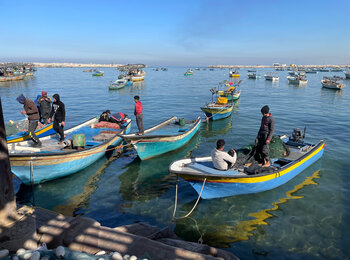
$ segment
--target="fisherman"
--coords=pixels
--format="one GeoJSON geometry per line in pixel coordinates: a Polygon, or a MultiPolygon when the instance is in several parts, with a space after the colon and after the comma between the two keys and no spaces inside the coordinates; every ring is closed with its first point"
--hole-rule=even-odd
{"type": "Polygon", "coordinates": [[[52,123],[51,122],[53,118],[53,127],[56,132],[60,135],[60,143],[63,143],[64,139],[64,131],[63,129],[65,125],[65,107],[64,103],[60,101],[60,97],[59,94],[54,94],[53,97],[54,102],[53,102],[51,111],[49,116],[48,123],[52,123]]]}
{"type": "Polygon", "coordinates": [[[15,99],[19,102],[19,103],[24,105],[24,110],[21,111],[22,114],[27,114],[29,122],[28,130],[29,134],[29,135],[34,143],[33,147],[34,146],[37,147],[41,147],[41,142],[37,136],[36,137],[35,131],[38,125],[39,120],[40,118],[38,109],[35,103],[31,100],[27,98],[22,94],[15,99]]]}
{"type": "Polygon", "coordinates": [[[107,110],[105,111],[100,115],[99,122],[103,121],[110,122],[110,114],[111,114],[110,110],[107,110]]]}
{"type": "Polygon", "coordinates": [[[49,117],[51,109],[51,105],[52,101],[50,97],[47,96],[47,92],[42,90],[41,95],[37,101],[40,107],[41,117],[43,121],[44,124],[46,125],[48,122],[49,117]]]}
{"type": "Polygon", "coordinates": [[[275,121],[273,117],[269,111],[269,106],[266,105],[261,108],[261,112],[263,116],[261,120],[261,125],[258,133],[257,140],[257,153],[258,161],[262,162],[262,166],[265,167],[269,167],[270,165],[269,150],[269,146],[273,133],[274,133],[275,121]]]}
{"type": "Polygon", "coordinates": [[[134,96],[135,107],[134,114],[136,117],[136,121],[138,128],[139,132],[136,134],[141,135],[145,134],[144,133],[143,116],[143,112],[142,114],[143,108],[142,103],[139,101],[140,97],[138,96],[134,96]]]}
{"type": "Polygon", "coordinates": [[[227,153],[223,151],[225,147],[225,142],[223,139],[219,139],[216,143],[216,148],[212,151],[211,155],[214,168],[220,170],[225,171],[233,167],[237,159],[237,155],[235,150],[231,150],[227,153]]]}
{"type": "Polygon", "coordinates": [[[128,115],[121,112],[117,112],[119,113],[112,114],[110,117],[110,122],[114,123],[118,123],[120,125],[126,122],[126,119],[128,115]]]}

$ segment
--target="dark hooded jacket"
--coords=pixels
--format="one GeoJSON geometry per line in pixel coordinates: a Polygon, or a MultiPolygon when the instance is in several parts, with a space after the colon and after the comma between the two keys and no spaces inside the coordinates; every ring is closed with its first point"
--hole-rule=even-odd
{"type": "Polygon", "coordinates": [[[50,118],[54,117],[53,120],[58,122],[60,123],[63,121],[65,121],[65,107],[64,103],[60,101],[60,98],[58,94],[56,94],[52,96],[57,101],[53,102],[52,107],[50,114],[50,118]]]}

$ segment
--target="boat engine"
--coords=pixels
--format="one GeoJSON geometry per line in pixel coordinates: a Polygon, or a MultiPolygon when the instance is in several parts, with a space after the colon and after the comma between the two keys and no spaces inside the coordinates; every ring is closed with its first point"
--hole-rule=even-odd
{"type": "Polygon", "coordinates": [[[300,143],[304,142],[303,141],[304,135],[303,137],[302,130],[299,128],[294,128],[292,133],[292,137],[290,138],[291,140],[292,141],[300,143]]]}

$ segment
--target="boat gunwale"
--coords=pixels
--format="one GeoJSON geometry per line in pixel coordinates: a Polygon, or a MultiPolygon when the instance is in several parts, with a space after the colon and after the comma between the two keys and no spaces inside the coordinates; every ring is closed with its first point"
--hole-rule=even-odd
{"type": "MultiPolygon", "coordinates": [[[[198,116],[196,121],[191,128],[187,131],[179,134],[173,135],[139,135],[133,134],[125,135],[119,134],[119,136],[123,138],[125,141],[130,142],[135,141],[135,142],[147,140],[146,142],[151,139],[164,138],[173,138],[182,137],[179,139],[181,139],[192,133],[195,128],[201,123],[201,118],[202,117],[198,116]]],[[[178,118],[175,116],[171,118],[158,125],[152,130],[151,129],[153,128],[147,129],[151,131],[147,131],[150,132],[164,125],[165,125],[165,123],[178,118]]],[[[170,141],[172,140],[167,140],[161,141],[163,140],[159,140],[156,142],[165,142],[170,141]]]]}
{"type": "MultiPolygon", "coordinates": [[[[296,160],[292,161],[289,163],[280,168],[279,169],[278,171],[274,171],[270,173],[264,173],[256,175],[239,175],[217,174],[199,173],[184,171],[171,170],[172,165],[179,161],[184,160],[184,159],[177,160],[170,164],[169,168],[169,172],[175,174],[180,177],[183,176],[191,176],[207,178],[207,182],[211,180],[210,179],[214,178],[229,179],[251,178],[255,178],[260,177],[281,173],[283,171],[287,170],[294,165],[298,163],[314,152],[322,146],[324,147],[321,149],[324,149],[325,142],[324,140],[320,140],[311,150],[306,153],[296,160]]],[[[187,158],[190,159],[196,159],[194,158],[187,158]]],[[[198,181],[202,181],[200,180],[195,180],[198,181]]],[[[309,158],[311,159],[313,156],[309,158]]],[[[202,157],[200,158],[204,158],[206,157],[202,157]]]]}
{"type": "MultiPolygon", "coordinates": [[[[120,137],[119,134],[115,134],[114,136],[104,142],[101,143],[79,151],[79,150],[66,151],[50,153],[43,153],[39,152],[31,153],[20,153],[22,154],[17,153],[13,153],[13,154],[9,153],[10,161],[13,157],[13,159],[26,157],[37,158],[50,157],[66,155],[72,155],[70,154],[79,155],[79,154],[83,155],[88,152],[88,153],[94,150],[101,148],[101,146],[108,145],[115,139],[120,137]]],[[[129,120],[125,127],[122,131],[124,131],[124,132],[130,127],[131,123],[131,119],[127,119],[129,120]]],[[[81,124],[71,128],[68,130],[71,130],[88,122],[97,118],[93,118],[89,120],[88,120],[81,124]]]]}

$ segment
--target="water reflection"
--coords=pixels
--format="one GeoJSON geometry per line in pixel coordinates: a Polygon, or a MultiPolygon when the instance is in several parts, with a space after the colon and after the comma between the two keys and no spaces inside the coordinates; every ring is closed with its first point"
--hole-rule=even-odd
{"type": "MultiPolygon", "coordinates": [[[[259,202],[263,204],[263,198],[259,194],[234,197],[220,200],[220,202],[208,200],[208,201],[203,200],[199,203],[206,204],[215,204],[210,206],[216,208],[218,203],[222,206],[214,212],[210,218],[210,222],[207,221],[209,208],[206,208],[206,214],[197,211],[193,218],[181,219],[177,220],[175,231],[177,235],[192,241],[201,242],[218,247],[230,247],[230,243],[247,240],[254,235],[253,231],[265,232],[260,228],[264,225],[268,225],[267,219],[274,217],[273,212],[279,209],[280,205],[292,200],[301,199],[305,196],[298,196],[294,194],[306,186],[311,185],[318,185],[314,180],[320,177],[320,169],[313,173],[311,177],[306,177],[302,183],[298,184],[292,189],[285,192],[285,196],[278,198],[274,198],[274,202],[265,204],[263,209],[247,213],[245,204],[249,202],[245,202],[249,196],[250,206],[254,207],[251,202],[259,199],[259,202]],[[229,215],[230,219],[224,224],[219,225],[224,215],[229,215]],[[223,203],[227,205],[232,204],[231,208],[222,207],[223,203]],[[218,218],[217,222],[212,220],[218,218]]],[[[182,206],[181,210],[186,213],[193,205],[193,201],[182,206]]],[[[259,205],[254,205],[258,207],[259,205]]]]}
{"type": "Polygon", "coordinates": [[[200,138],[197,133],[190,141],[190,142],[183,147],[174,151],[148,160],[142,161],[137,157],[136,159],[126,166],[127,170],[119,176],[121,184],[119,192],[124,199],[130,201],[142,201],[142,202],[159,197],[166,192],[169,188],[173,186],[176,180],[176,176],[169,174],[168,169],[169,165],[174,161],[186,157],[190,157],[193,150],[199,146],[200,138]]]}

